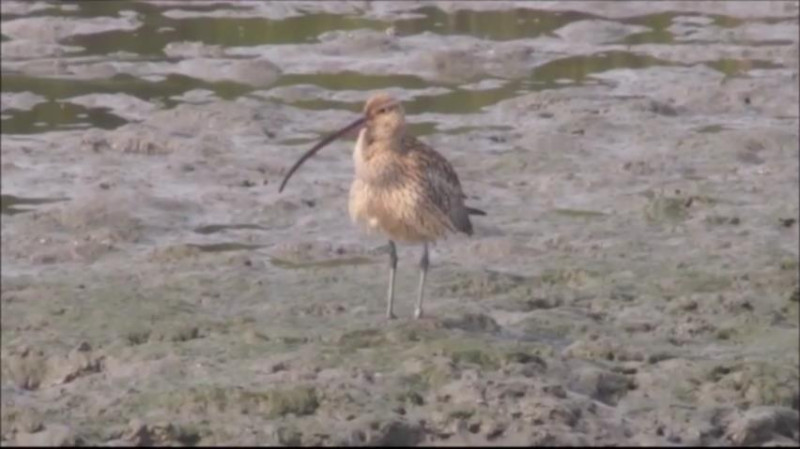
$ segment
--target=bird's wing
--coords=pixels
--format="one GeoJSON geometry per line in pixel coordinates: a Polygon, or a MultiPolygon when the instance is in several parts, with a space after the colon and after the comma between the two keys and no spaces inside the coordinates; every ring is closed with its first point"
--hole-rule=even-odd
{"type": "Polygon", "coordinates": [[[472,228],[464,202],[466,196],[463,192],[457,174],[448,161],[440,154],[433,149],[412,136],[408,136],[409,140],[406,144],[408,151],[406,156],[412,158],[417,168],[415,172],[419,174],[418,182],[422,183],[423,200],[426,204],[431,206],[446,217],[450,228],[471,234],[472,228]]]}

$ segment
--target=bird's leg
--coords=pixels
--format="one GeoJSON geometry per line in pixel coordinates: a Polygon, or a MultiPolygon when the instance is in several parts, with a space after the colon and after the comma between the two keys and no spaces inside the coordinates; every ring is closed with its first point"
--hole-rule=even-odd
{"type": "Polygon", "coordinates": [[[418,319],[422,317],[423,313],[422,307],[424,291],[424,286],[427,272],[429,265],[428,245],[425,242],[423,248],[423,253],[422,257],[420,261],[420,266],[421,272],[419,285],[417,302],[414,314],[414,318],[418,319]]]}
{"type": "Polygon", "coordinates": [[[395,275],[398,258],[397,256],[395,243],[391,240],[389,240],[390,273],[387,301],[387,310],[386,315],[387,319],[395,319],[396,317],[393,313],[393,305],[394,287],[395,275]]]}

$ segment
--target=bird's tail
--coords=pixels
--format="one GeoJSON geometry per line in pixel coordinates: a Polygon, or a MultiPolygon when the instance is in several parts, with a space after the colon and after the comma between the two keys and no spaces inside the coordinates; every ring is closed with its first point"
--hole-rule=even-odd
{"type": "Polygon", "coordinates": [[[486,212],[479,209],[468,207],[466,207],[467,214],[470,215],[478,215],[483,216],[487,215],[486,212]]]}

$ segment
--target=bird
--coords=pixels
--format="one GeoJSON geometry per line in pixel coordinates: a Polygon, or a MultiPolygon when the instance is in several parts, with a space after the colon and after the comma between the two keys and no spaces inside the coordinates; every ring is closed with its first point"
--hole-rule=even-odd
{"type": "Polygon", "coordinates": [[[424,291],[429,264],[428,245],[452,233],[460,232],[469,235],[474,234],[470,215],[486,215],[485,211],[464,205],[466,198],[455,170],[442,155],[409,133],[403,105],[389,94],[381,92],[370,96],[364,106],[362,115],[350,124],[326,137],[301,156],[286,174],[279,188],[279,194],[300,166],[326,145],[341,137],[359,131],[353,154],[355,173],[349,193],[348,209],[352,221],[370,232],[382,233],[388,240],[390,276],[387,295],[386,318],[390,320],[397,318],[393,312],[395,275],[398,260],[395,242],[423,245],[423,252],[419,263],[420,273],[414,319],[422,319],[424,291]]]}

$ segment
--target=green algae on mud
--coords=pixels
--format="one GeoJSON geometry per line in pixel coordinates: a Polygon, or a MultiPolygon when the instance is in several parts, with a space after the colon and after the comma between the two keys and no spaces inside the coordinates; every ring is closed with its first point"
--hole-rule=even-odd
{"type": "Polygon", "coordinates": [[[207,385],[209,386],[195,386],[182,389],[175,389],[160,395],[155,395],[150,398],[140,395],[133,401],[143,407],[162,407],[175,412],[189,412],[201,415],[213,415],[217,413],[261,414],[269,418],[277,418],[292,414],[296,416],[310,415],[316,411],[320,403],[316,389],[312,387],[300,386],[273,387],[265,390],[255,390],[207,385]],[[155,403],[148,404],[151,400],[155,403]]]}
{"type": "Polygon", "coordinates": [[[283,389],[273,389],[262,395],[269,405],[268,416],[273,417],[277,417],[292,414],[299,416],[313,414],[319,406],[319,398],[318,400],[316,389],[312,387],[305,387],[302,386],[283,389]]]}
{"type": "Polygon", "coordinates": [[[65,201],[70,199],[65,197],[41,198],[30,198],[4,194],[0,196],[0,210],[3,215],[12,215],[36,210],[28,207],[34,206],[65,201]]]}

